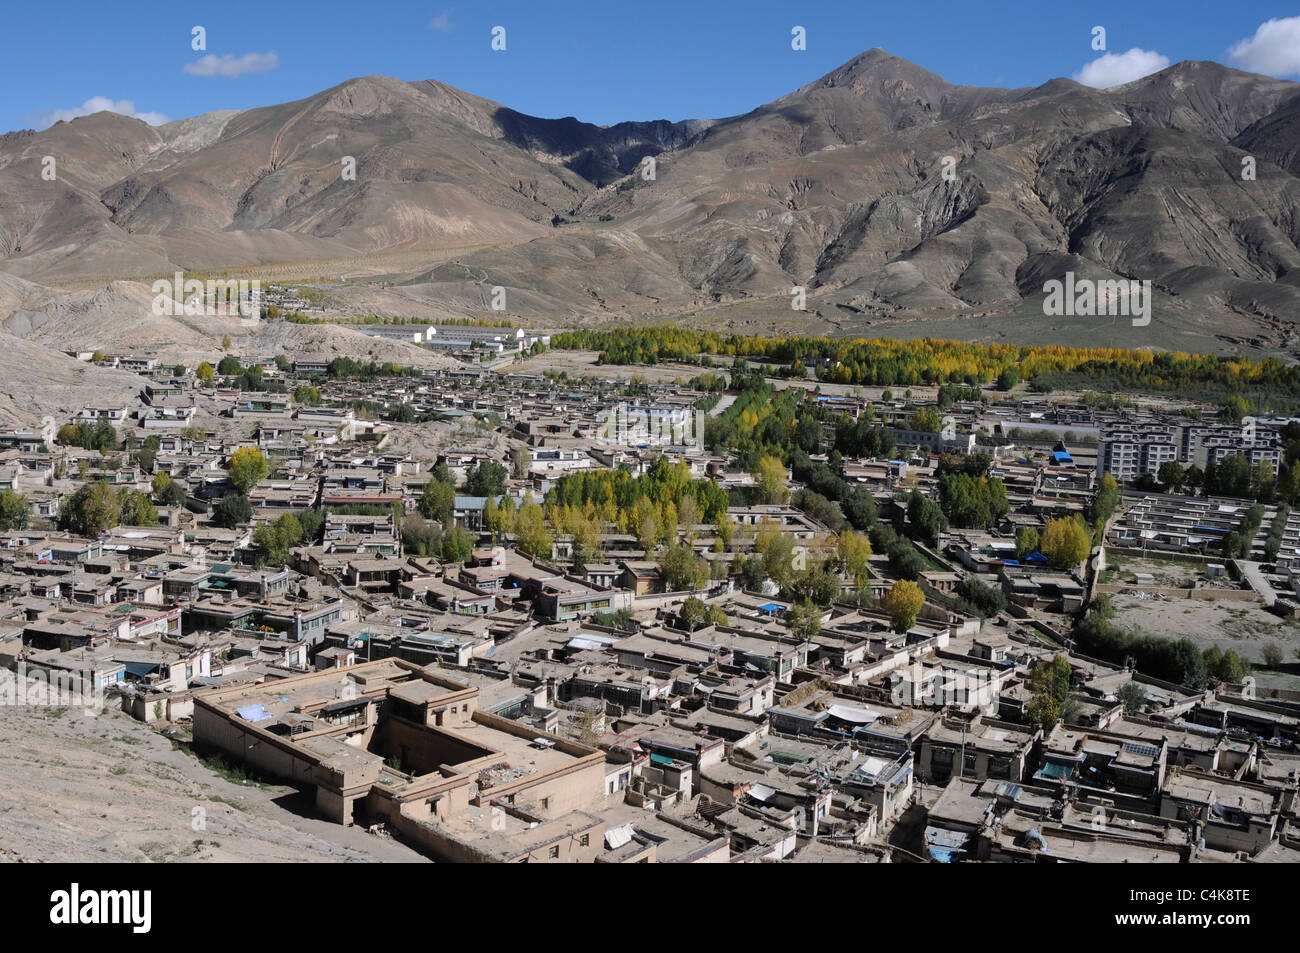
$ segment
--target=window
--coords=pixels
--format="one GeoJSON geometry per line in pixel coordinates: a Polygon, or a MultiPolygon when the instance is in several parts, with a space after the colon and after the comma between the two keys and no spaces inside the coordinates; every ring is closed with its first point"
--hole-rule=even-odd
{"type": "Polygon", "coordinates": [[[552,846],[549,850],[549,855],[550,859],[558,859],[559,855],[559,846],[552,846]]]}
{"type": "Polygon", "coordinates": [[[590,834],[583,834],[580,839],[580,846],[584,848],[589,847],[590,843],[590,834]]]}

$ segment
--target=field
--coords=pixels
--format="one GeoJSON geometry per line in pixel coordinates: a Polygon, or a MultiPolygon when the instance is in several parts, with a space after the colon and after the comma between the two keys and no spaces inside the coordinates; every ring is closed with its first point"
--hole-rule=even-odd
{"type": "Polygon", "coordinates": [[[1300,646],[1300,621],[1285,620],[1267,611],[1258,603],[1218,601],[1158,596],[1140,597],[1134,595],[1116,594],[1111,597],[1115,612],[1114,621],[1121,629],[1172,639],[1189,638],[1202,650],[1216,644],[1225,651],[1230,649],[1257,667],[1253,674],[1261,686],[1300,690],[1300,666],[1293,652],[1300,646]],[[1281,670],[1271,671],[1263,667],[1264,647],[1273,641],[1282,648],[1284,658],[1281,670]]]}

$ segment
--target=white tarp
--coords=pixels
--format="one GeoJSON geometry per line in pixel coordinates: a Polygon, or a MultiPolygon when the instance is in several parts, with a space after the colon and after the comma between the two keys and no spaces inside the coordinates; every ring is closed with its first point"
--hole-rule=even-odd
{"type": "Polygon", "coordinates": [[[607,829],[605,833],[605,841],[607,849],[616,849],[625,845],[632,840],[633,825],[630,822],[616,827],[607,829]]]}
{"type": "Polygon", "coordinates": [[[839,719],[859,724],[870,724],[879,718],[879,714],[869,709],[837,704],[832,704],[827,710],[828,714],[839,719]]]}
{"type": "Polygon", "coordinates": [[[607,648],[618,640],[612,640],[598,639],[594,637],[584,636],[571,638],[567,644],[567,648],[575,650],[599,650],[607,648]]]}

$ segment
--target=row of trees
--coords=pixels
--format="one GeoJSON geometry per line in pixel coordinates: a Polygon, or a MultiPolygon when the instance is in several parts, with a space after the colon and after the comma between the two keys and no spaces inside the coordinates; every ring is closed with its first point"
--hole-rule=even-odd
{"type": "Polygon", "coordinates": [[[60,528],[80,536],[94,537],[117,525],[149,526],[159,525],[159,518],[156,507],[145,494],[128,487],[115,487],[102,480],[82,485],[61,503],[59,522],[60,528]]]}
{"type": "Polygon", "coordinates": [[[1080,653],[1123,664],[1131,658],[1138,670],[1150,676],[1199,690],[1205,687],[1209,678],[1231,683],[1240,683],[1249,672],[1249,665],[1233,651],[1224,652],[1216,646],[1202,650],[1189,638],[1176,640],[1137,634],[1120,629],[1112,620],[1113,611],[1108,597],[1098,596],[1090,604],[1089,609],[1075,627],[1074,634],[1080,653]]]}
{"type": "Polygon", "coordinates": [[[95,423],[87,421],[78,421],[64,425],[57,431],[56,442],[65,446],[74,446],[89,450],[97,450],[103,453],[115,451],[121,447],[116,430],[109,420],[102,419],[95,423]]]}
{"type": "Polygon", "coordinates": [[[1238,357],[1112,348],[1077,348],[978,343],[929,339],[772,338],[719,333],[681,325],[564,332],[553,338],[552,347],[600,351],[601,362],[619,364],[653,364],[668,360],[713,365],[711,355],[792,363],[797,360],[816,369],[823,380],[849,384],[899,384],[942,383],[985,384],[998,380],[1005,390],[1017,383],[1011,369],[1023,380],[1084,376],[1115,381],[1130,389],[1182,392],[1211,383],[1231,393],[1262,391],[1293,397],[1300,395],[1300,369],[1271,358],[1256,362],[1238,357]]]}
{"type": "Polygon", "coordinates": [[[1178,493],[1186,491],[1195,496],[1199,491],[1205,496],[1220,495],[1255,499],[1261,502],[1269,502],[1279,495],[1291,503],[1300,499],[1300,468],[1291,466],[1284,470],[1280,481],[1273,465],[1266,460],[1252,466],[1245,455],[1233,454],[1220,461],[1209,461],[1204,469],[1195,464],[1185,465],[1174,460],[1162,463],[1155,476],[1143,473],[1133,483],[1139,489],[1178,493]]]}

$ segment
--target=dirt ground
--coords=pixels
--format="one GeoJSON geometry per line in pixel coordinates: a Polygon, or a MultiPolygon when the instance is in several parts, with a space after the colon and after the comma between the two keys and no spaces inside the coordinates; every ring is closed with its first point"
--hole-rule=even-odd
{"type": "MultiPolygon", "coordinates": [[[[427,862],[427,858],[390,837],[371,834],[361,828],[336,825],[316,815],[311,801],[291,787],[238,780],[237,775],[220,773],[161,734],[112,708],[90,717],[82,709],[0,704],[0,860],[14,862],[427,862]]],[[[12,680],[12,673],[0,670],[0,680],[12,680]]]]}
{"type": "Polygon", "coordinates": [[[1115,613],[1114,622],[1125,630],[1173,639],[1189,638],[1203,649],[1215,645],[1226,651],[1230,649],[1257,666],[1255,674],[1260,683],[1300,690],[1300,667],[1293,652],[1300,644],[1300,621],[1283,619],[1267,611],[1258,603],[1220,601],[1163,597],[1140,598],[1134,595],[1116,594],[1111,597],[1115,613]],[[1277,642],[1284,654],[1283,670],[1275,673],[1262,670],[1263,651],[1268,642],[1277,642]]]}
{"type": "Polygon", "coordinates": [[[1118,555],[1107,549],[1107,575],[1104,581],[1113,584],[1133,583],[1135,573],[1149,573],[1154,579],[1154,583],[1146,585],[1167,588],[1190,588],[1193,583],[1198,586],[1221,585],[1226,588],[1238,588],[1237,583],[1226,578],[1217,583],[1206,578],[1203,564],[1170,560],[1148,559],[1126,555],[1118,555]]]}
{"type": "Polygon", "coordinates": [[[572,377],[588,376],[597,379],[616,381],[629,381],[635,378],[656,382],[671,382],[679,380],[683,383],[711,370],[693,365],[666,363],[652,366],[640,365],[600,365],[596,363],[599,353],[595,351],[548,350],[546,353],[519,361],[504,362],[493,367],[494,372],[505,375],[519,374],[540,375],[547,371],[566,372],[572,377]]]}

